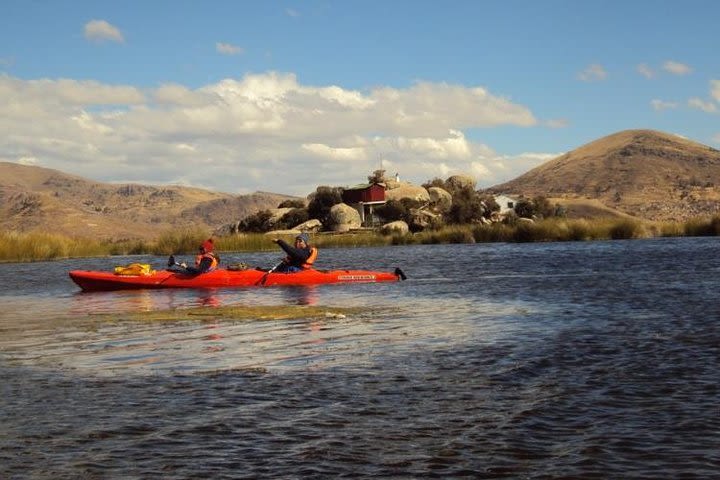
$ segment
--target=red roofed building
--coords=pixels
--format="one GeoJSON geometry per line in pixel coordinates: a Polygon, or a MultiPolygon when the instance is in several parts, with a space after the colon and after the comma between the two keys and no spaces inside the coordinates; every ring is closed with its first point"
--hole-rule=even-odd
{"type": "Polygon", "coordinates": [[[356,209],[360,214],[363,225],[370,225],[374,223],[373,206],[382,205],[386,203],[385,196],[385,185],[381,183],[372,183],[370,184],[363,184],[352,187],[344,188],[342,195],[342,199],[344,203],[356,209]]]}

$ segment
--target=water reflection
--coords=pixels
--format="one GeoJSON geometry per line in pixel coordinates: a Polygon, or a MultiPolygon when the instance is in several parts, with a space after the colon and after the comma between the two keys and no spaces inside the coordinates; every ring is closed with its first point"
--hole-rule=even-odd
{"type": "Polygon", "coordinates": [[[217,320],[215,320],[210,323],[205,325],[204,328],[209,331],[202,339],[209,343],[204,346],[204,351],[210,353],[215,353],[224,351],[226,347],[222,341],[225,338],[221,331],[220,326],[217,320]]]}
{"type": "Polygon", "coordinates": [[[130,312],[142,312],[194,307],[217,307],[238,304],[274,304],[279,299],[286,305],[318,305],[321,300],[321,292],[317,286],[303,286],[301,287],[292,287],[257,289],[174,289],[152,290],[133,290],[102,292],[85,292],[79,291],[71,294],[68,310],[70,315],[79,315],[130,312]]]}
{"type": "Polygon", "coordinates": [[[311,286],[302,286],[282,288],[283,297],[285,298],[288,304],[303,305],[317,305],[319,300],[320,295],[318,290],[318,286],[313,285],[311,286]]]}
{"type": "Polygon", "coordinates": [[[131,290],[107,292],[77,292],[71,296],[70,313],[78,315],[130,312],[144,312],[192,307],[217,307],[231,303],[231,299],[217,290],[212,289],[206,290],[186,290],[168,289],[166,290],[131,290]]]}

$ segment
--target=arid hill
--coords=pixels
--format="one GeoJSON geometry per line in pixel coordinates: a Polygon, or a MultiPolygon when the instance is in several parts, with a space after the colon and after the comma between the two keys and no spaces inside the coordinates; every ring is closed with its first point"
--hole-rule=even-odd
{"type": "Polygon", "coordinates": [[[674,135],[650,130],[628,130],[613,134],[582,146],[542,165],[509,182],[487,189],[496,193],[500,192],[532,197],[540,195],[550,198],[556,198],[569,205],[588,199],[596,200],[609,209],[646,219],[682,221],[692,217],[715,215],[720,212],[720,150],[674,135]]]}
{"type": "Polygon", "coordinates": [[[175,186],[150,186],[135,184],[113,184],[96,182],[50,169],[5,162],[0,162],[0,226],[5,230],[25,232],[38,231],[115,240],[132,238],[151,239],[172,228],[197,227],[211,232],[226,223],[239,220],[262,209],[273,208],[290,196],[262,192],[237,196],[194,188],[175,186]]]}

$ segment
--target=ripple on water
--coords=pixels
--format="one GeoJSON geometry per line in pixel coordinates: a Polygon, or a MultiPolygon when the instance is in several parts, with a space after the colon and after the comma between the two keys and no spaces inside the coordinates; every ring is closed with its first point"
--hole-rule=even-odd
{"type": "Polygon", "coordinates": [[[408,266],[419,280],[388,286],[369,285],[308,291],[271,289],[255,292],[154,292],[91,296],[62,292],[31,302],[21,294],[3,296],[6,314],[0,317],[0,394],[4,418],[0,425],[0,474],[3,478],[152,477],[190,478],[385,477],[414,478],[714,478],[720,470],[720,383],[716,367],[720,362],[720,330],[714,298],[720,261],[703,254],[716,244],[701,239],[676,242],[600,242],[596,244],[427,246],[336,253],[327,251],[328,261],[361,263],[363,256],[408,266]],[[380,307],[379,314],[283,321],[97,322],[91,313],[250,302],[261,304],[302,304],[380,307]]]}

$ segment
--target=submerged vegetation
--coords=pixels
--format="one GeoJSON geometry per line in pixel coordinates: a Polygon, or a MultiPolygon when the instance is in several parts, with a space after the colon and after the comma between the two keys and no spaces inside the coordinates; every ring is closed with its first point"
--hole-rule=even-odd
{"type": "MultiPolygon", "coordinates": [[[[503,223],[464,225],[451,225],[403,235],[397,234],[387,236],[373,231],[364,231],[341,234],[312,234],[312,243],[321,248],[397,245],[498,242],[539,242],[604,240],[692,236],[720,236],[720,215],[707,219],[692,219],[684,223],[670,222],[647,222],[635,219],[598,219],[590,220],[553,217],[533,222],[520,220],[514,224],[503,223]]],[[[107,241],[42,233],[0,232],[0,261],[5,262],[17,261],[22,262],[98,256],[142,254],[165,255],[194,253],[199,245],[207,236],[206,232],[192,229],[165,232],[154,241],[131,240],[107,241]]],[[[277,247],[272,241],[275,237],[257,233],[227,235],[214,239],[218,252],[276,251],[277,247]]]]}
{"type": "Polygon", "coordinates": [[[372,309],[362,309],[358,307],[331,307],[307,305],[258,306],[233,305],[210,307],[197,307],[182,309],[159,310],[121,314],[108,314],[101,316],[94,316],[95,320],[120,320],[173,322],[190,320],[194,321],[239,320],[279,320],[328,318],[337,319],[342,319],[350,315],[367,314],[372,313],[372,309]]]}

